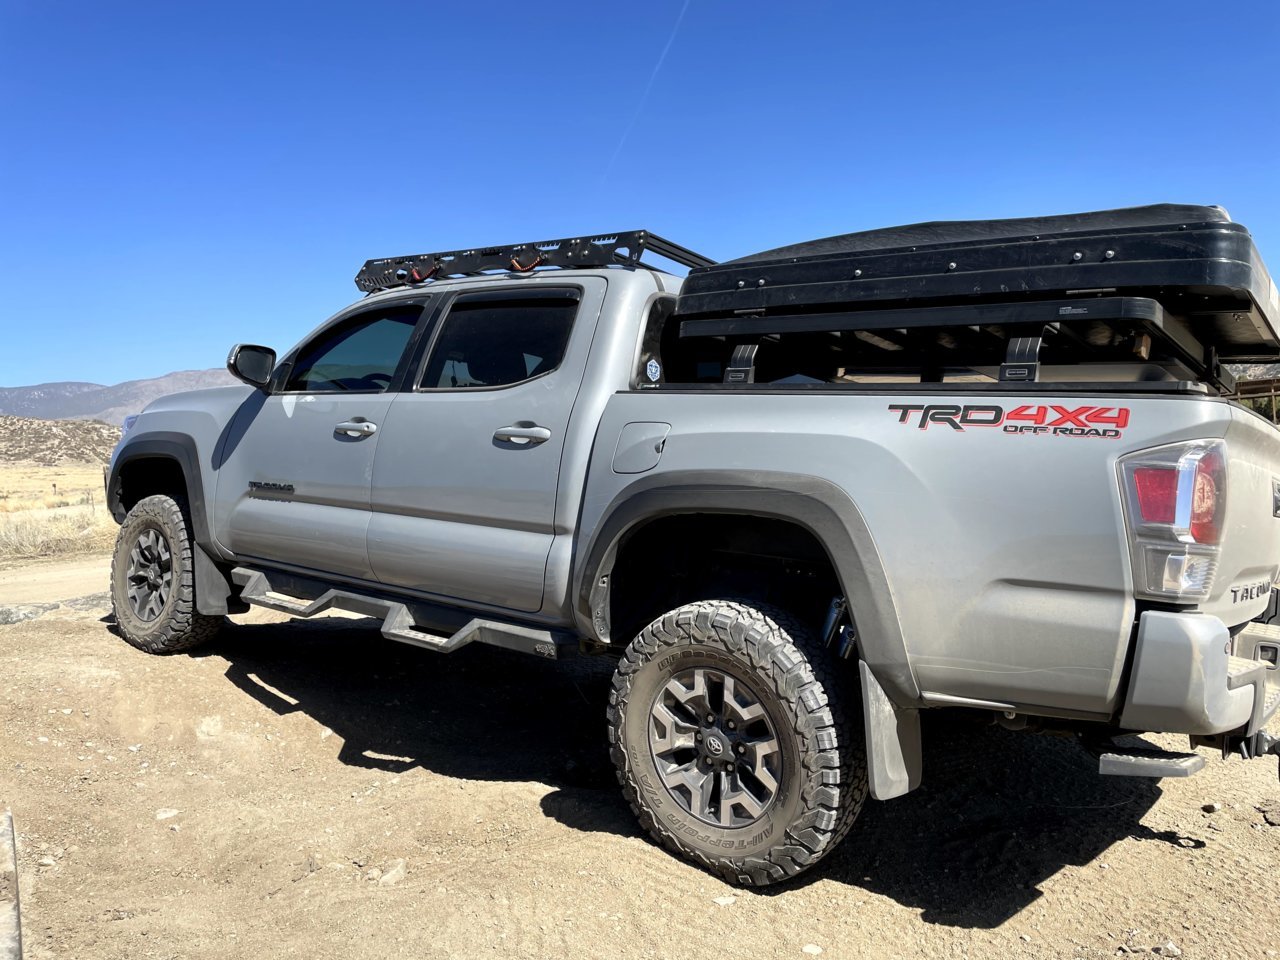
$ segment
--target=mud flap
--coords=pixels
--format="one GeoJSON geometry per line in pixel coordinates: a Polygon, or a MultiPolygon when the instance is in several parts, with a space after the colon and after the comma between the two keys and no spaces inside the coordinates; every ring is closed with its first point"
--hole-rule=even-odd
{"type": "Polygon", "coordinates": [[[11,812],[5,811],[0,814],[0,960],[21,960],[22,955],[19,892],[18,881],[16,839],[11,812]]]}
{"type": "Polygon", "coordinates": [[[870,789],[871,795],[878,800],[885,800],[904,795],[920,785],[922,773],[922,750],[919,711],[899,709],[889,698],[865,661],[859,660],[870,789]]]}
{"type": "Polygon", "coordinates": [[[250,607],[233,594],[232,587],[227,578],[200,544],[194,544],[192,551],[196,609],[199,614],[214,616],[246,612],[250,607]]]}

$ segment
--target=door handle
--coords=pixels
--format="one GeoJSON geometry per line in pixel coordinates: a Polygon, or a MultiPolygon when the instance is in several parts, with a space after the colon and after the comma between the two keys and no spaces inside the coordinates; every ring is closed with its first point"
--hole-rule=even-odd
{"type": "Polygon", "coordinates": [[[360,419],[338,423],[334,428],[335,434],[343,434],[349,437],[362,438],[375,434],[378,428],[375,423],[360,419]]]}
{"type": "Polygon", "coordinates": [[[493,433],[494,440],[530,446],[542,443],[550,439],[553,433],[547,428],[529,423],[520,423],[499,428],[493,433]]]}

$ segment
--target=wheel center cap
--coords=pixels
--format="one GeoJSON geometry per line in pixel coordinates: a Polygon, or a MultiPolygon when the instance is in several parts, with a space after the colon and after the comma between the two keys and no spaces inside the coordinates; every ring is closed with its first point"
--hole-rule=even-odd
{"type": "Polygon", "coordinates": [[[717,758],[725,754],[728,750],[728,746],[722,735],[716,732],[708,732],[705,736],[703,742],[706,752],[710,757],[717,758]]]}

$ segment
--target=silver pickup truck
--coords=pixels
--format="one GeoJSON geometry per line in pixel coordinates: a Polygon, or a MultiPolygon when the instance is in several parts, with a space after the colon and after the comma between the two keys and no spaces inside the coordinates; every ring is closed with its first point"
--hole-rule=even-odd
{"type": "Polygon", "coordinates": [[[227,366],[246,385],[168,396],[132,419],[108,469],[108,499],[121,527],[110,580],[118,632],[144,651],[172,654],[212,638],[226,616],[254,603],[306,617],[335,606],[381,619],[385,637],[444,653],[476,641],[550,658],[605,653],[618,661],[606,717],[619,782],[644,827],[665,846],[739,884],[769,884],[811,867],[849,831],[866,798],[896,798],[921,784],[921,712],[979,711],[1005,727],[1077,737],[1106,775],[1189,776],[1206,762],[1202,747],[1250,759],[1280,752],[1266,726],[1280,704],[1280,631],[1268,615],[1280,567],[1280,431],[1235,401],[1229,362],[1280,359],[1280,303],[1248,232],[1217,207],[1160,206],[1038,219],[922,224],[828,238],[718,264],[644,231],[368,261],[356,279],[367,296],[324,322],[281,359],[264,346],[237,345],[227,366]],[[1139,731],[1189,734],[1188,753],[1117,746],[1113,739],[1139,731]],[[654,256],[691,270],[684,279],[649,265],[654,256]]]}

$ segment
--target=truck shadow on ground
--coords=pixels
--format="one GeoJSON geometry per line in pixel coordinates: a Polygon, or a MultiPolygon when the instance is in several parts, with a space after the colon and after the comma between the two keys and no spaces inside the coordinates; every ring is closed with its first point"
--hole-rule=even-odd
{"type": "Polygon", "coordinates": [[[1043,896],[1038,885],[1067,866],[1105,863],[1107,849],[1123,839],[1153,840],[1184,848],[1203,848],[1204,841],[1146,827],[1140,820],[1161,796],[1158,781],[1098,776],[1097,761],[1071,739],[1006,731],[985,723],[934,716],[925,723],[924,785],[908,796],[882,803],[870,799],[848,838],[825,865],[825,874],[921,910],[923,921],[955,926],[991,928],[1001,924],[1043,896]]]}
{"type": "Polygon", "coordinates": [[[559,663],[477,644],[443,655],[382,638],[373,620],[324,619],[270,624],[232,625],[211,645],[192,656],[215,655],[231,661],[225,676],[238,688],[279,715],[302,712],[340,737],[337,759],[346,765],[396,773],[419,767],[455,778],[506,781],[539,781],[558,787],[600,788],[615,783],[604,743],[604,713],[612,665],[599,658],[573,658],[559,663]]]}
{"type": "MultiPolygon", "coordinates": [[[[443,656],[384,640],[366,621],[326,620],[232,627],[208,651],[230,661],[226,676],[236,687],[281,715],[301,711],[333,731],[341,741],[337,759],[348,765],[399,773],[418,766],[451,777],[497,781],[539,781],[556,788],[541,801],[545,814],[574,829],[638,837],[640,831],[618,790],[605,744],[604,715],[612,664],[603,658],[549,662],[477,645],[443,656]]],[[[819,867],[793,882],[763,892],[778,893],[825,878],[880,894],[920,911],[925,921],[960,927],[996,927],[1042,896],[1037,885],[1068,865],[1088,865],[1123,838],[1153,840],[1184,848],[1203,847],[1203,841],[1145,827],[1140,820],[1162,793],[1156,781],[1098,777],[1095,761],[1069,739],[1014,733],[949,717],[926,725],[925,785],[909,796],[885,803],[869,800],[851,834],[819,867]]]]}

